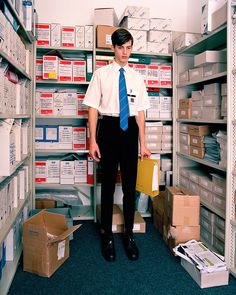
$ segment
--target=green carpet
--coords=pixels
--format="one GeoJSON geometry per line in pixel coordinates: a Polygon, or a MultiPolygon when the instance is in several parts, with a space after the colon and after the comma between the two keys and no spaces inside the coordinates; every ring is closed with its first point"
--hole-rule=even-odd
{"type": "Polygon", "coordinates": [[[8,295],[32,295],[36,294],[49,295],[59,294],[68,295],[76,294],[87,295],[146,295],[183,295],[187,294],[196,295],[204,294],[209,295],[217,295],[236,294],[236,279],[230,276],[230,282],[228,286],[202,289],[197,285],[181,266],[178,258],[173,256],[152,224],[150,219],[146,219],[147,225],[147,230],[146,234],[136,234],[135,238],[140,251],[140,257],[138,261],[129,261],[125,254],[122,243],[122,239],[120,234],[115,234],[115,244],[117,257],[115,262],[111,263],[105,261],[100,253],[100,242],[98,229],[96,224],[91,221],[84,221],[82,226],[74,235],[74,239],[70,245],[71,252],[70,257],[51,278],[44,278],[27,272],[23,272],[21,263],[18,268],[8,295]]]}

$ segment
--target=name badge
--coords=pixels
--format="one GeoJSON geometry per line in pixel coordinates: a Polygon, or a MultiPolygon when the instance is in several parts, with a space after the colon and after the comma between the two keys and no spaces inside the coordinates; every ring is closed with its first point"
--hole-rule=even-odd
{"type": "Polygon", "coordinates": [[[135,92],[131,89],[130,89],[127,94],[128,100],[130,105],[134,105],[136,101],[136,96],[135,92]]]}

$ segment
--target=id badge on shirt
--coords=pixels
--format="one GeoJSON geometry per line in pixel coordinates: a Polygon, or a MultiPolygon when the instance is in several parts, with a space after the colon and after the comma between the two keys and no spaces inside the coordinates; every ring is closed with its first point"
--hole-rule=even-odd
{"type": "Polygon", "coordinates": [[[131,89],[130,89],[128,90],[127,91],[127,95],[129,103],[130,106],[134,106],[136,103],[136,92],[131,89]]]}

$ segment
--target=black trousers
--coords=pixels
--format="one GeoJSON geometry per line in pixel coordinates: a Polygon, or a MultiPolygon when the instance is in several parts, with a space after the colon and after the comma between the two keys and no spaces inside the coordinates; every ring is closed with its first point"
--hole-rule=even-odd
{"type": "Polygon", "coordinates": [[[138,146],[138,135],[139,129],[135,117],[130,117],[129,120],[128,131],[123,131],[120,127],[120,121],[119,117],[104,116],[98,123],[98,136],[97,140],[101,155],[101,227],[106,233],[110,234],[112,231],[112,216],[114,196],[116,175],[118,170],[118,164],[120,163],[123,197],[123,209],[125,228],[126,233],[132,233],[134,220],[135,204],[135,192],[137,172],[138,146]]]}

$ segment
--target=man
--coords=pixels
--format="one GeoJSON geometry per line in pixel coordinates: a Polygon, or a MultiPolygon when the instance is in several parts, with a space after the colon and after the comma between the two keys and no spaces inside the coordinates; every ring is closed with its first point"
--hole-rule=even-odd
{"type": "Polygon", "coordinates": [[[133,41],[133,37],[126,29],[120,28],[115,31],[112,35],[112,49],[115,55],[113,63],[96,70],[93,76],[89,86],[83,103],[89,107],[89,116],[90,142],[89,153],[94,160],[101,163],[101,246],[103,257],[108,261],[114,261],[116,256],[114,243],[114,239],[112,233],[112,216],[113,202],[115,187],[115,181],[119,163],[121,171],[123,198],[123,206],[124,222],[125,228],[123,241],[127,256],[131,260],[137,260],[139,256],[139,251],[133,237],[133,230],[135,207],[135,191],[137,171],[138,147],[138,137],[140,142],[140,150],[141,158],[150,156],[150,152],[145,145],[145,110],[150,107],[145,85],[141,76],[128,66],[128,60],[132,50],[133,41]],[[102,115],[102,119],[98,123],[98,113],[102,115]]]}

